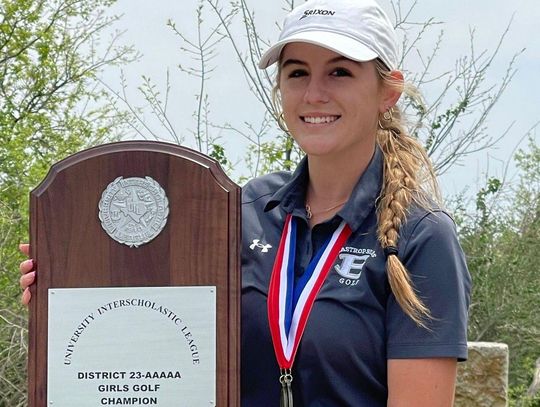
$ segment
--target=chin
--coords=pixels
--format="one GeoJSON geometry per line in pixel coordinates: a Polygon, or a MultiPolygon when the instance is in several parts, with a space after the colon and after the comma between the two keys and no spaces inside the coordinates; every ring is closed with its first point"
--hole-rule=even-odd
{"type": "Polygon", "coordinates": [[[334,146],[331,146],[326,143],[299,143],[300,148],[309,156],[327,156],[335,154],[336,150],[334,146]]]}

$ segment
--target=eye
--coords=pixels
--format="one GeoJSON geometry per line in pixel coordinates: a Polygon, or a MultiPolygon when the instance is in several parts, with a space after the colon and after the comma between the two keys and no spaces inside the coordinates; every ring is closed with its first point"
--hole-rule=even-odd
{"type": "Polygon", "coordinates": [[[348,77],[352,76],[352,73],[348,70],[344,68],[337,68],[332,71],[331,75],[337,77],[348,77]]]}
{"type": "Polygon", "coordinates": [[[302,77],[307,75],[307,73],[305,70],[299,69],[294,69],[296,70],[292,70],[288,75],[289,78],[297,78],[302,77]]]}

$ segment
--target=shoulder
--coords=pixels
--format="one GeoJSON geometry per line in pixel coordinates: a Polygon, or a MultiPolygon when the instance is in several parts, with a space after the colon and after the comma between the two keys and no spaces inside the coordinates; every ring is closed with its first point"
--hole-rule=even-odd
{"type": "Polygon", "coordinates": [[[440,278],[445,274],[452,274],[457,273],[467,275],[466,259],[460,244],[455,222],[447,211],[440,209],[427,210],[419,208],[414,208],[410,212],[408,217],[400,232],[400,237],[398,245],[399,256],[402,261],[411,272],[425,276],[436,276],[440,278]]]}
{"type": "Polygon", "coordinates": [[[291,172],[281,171],[254,178],[244,185],[242,189],[242,204],[249,204],[260,200],[266,197],[270,197],[290,180],[292,175],[291,172]]]}
{"type": "Polygon", "coordinates": [[[451,240],[457,241],[457,231],[455,222],[449,213],[445,210],[439,208],[435,208],[430,210],[418,207],[413,207],[409,212],[407,219],[400,232],[402,240],[401,248],[405,253],[413,245],[423,242],[429,241],[433,239],[441,243],[451,240]]]}

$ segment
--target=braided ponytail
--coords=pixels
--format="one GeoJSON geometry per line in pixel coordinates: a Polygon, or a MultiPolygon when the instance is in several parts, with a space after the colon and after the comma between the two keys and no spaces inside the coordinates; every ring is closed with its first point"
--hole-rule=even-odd
{"type": "MultiPolygon", "coordinates": [[[[380,118],[377,136],[377,142],[384,156],[384,181],[377,207],[378,219],[378,239],[387,256],[386,266],[389,283],[396,299],[404,312],[420,326],[426,327],[426,320],[432,317],[429,310],[415,292],[410,276],[397,254],[397,249],[400,230],[406,218],[408,210],[413,203],[429,210],[433,210],[433,201],[440,204],[440,195],[433,169],[430,160],[421,144],[407,133],[400,110],[394,106],[380,118]]],[[[390,86],[398,86],[390,76],[388,70],[377,60],[377,69],[385,85],[390,86]]],[[[415,93],[409,91],[410,87],[403,90],[414,98],[415,93]]]]}

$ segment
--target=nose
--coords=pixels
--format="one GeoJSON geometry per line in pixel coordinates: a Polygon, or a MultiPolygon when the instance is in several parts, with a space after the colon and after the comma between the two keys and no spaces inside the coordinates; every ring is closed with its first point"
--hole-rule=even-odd
{"type": "Polygon", "coordinates": [[[305,90],[304,98],[304,102],[311,104],[316,104],[325,103],[329,101],[327,91],[325,86],[323,80],[319,79],[314,76],[311,76],[308,84],[305,90]]]}

